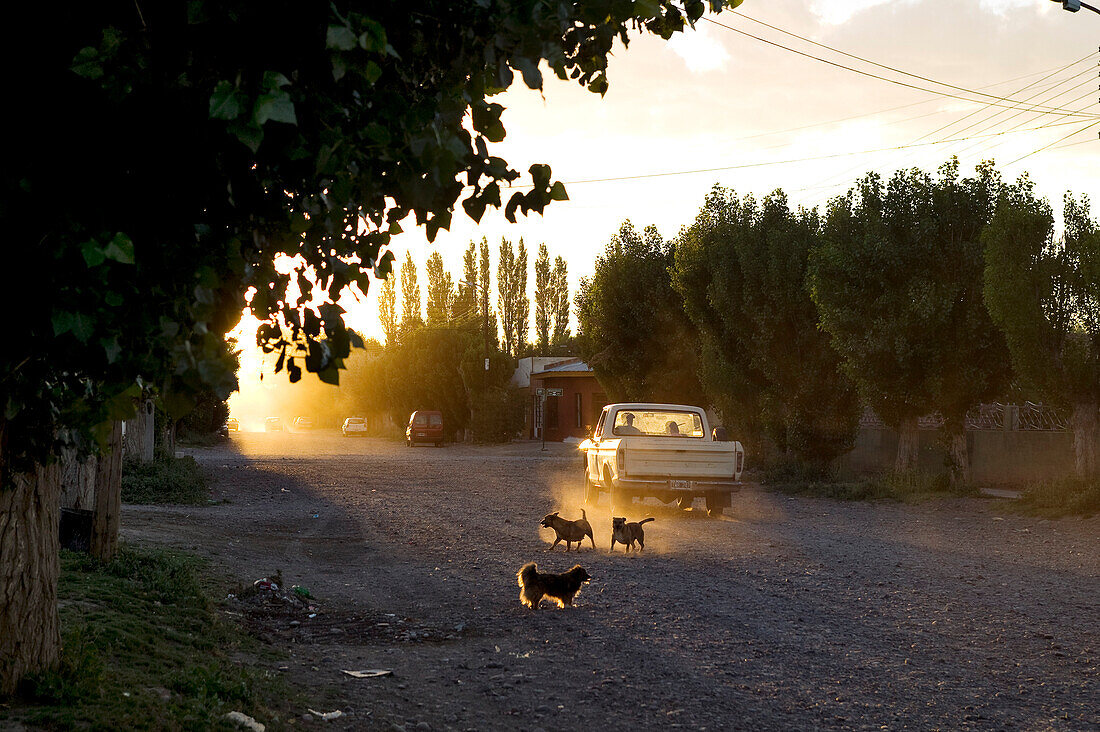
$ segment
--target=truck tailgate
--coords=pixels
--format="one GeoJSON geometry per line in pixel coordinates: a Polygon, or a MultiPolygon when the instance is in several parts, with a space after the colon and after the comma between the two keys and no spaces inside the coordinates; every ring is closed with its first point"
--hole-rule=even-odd
{"type": "Polygon", "coordinates": [[[716,479],[731,479],[735,474],[736,456],[735,443],[698,442],[693,444],[685,440],[661,438],[632,438],[625,452],[625,476],[632,478],[657,477],[667,478],[716,479]]]}

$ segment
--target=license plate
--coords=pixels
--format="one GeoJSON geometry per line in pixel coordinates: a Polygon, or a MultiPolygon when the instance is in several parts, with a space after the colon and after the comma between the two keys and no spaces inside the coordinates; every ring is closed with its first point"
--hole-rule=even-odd
{"type": "Polygon", "coordinates": [[[425,437],[426,435],[426,433],[422,432],[418,432],[417,435],[419,437],[425,437]]]}
{"type": "Polygon", "coordinates": [[[690,490],[691,486],[690,481],[682,480],[669,480],[671,490],[690,490]]]}

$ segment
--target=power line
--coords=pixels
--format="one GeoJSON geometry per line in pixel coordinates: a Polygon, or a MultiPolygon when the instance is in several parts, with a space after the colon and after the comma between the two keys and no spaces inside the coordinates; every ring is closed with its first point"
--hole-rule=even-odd
{"type": "MultiPolygon", "coordinates": [[[[994,137],[1017,132],[1025,132],[1072,124],[1080,124],[1080,119],[1069,122],[1058,122],[1025,129],[992,133],[984,135],[895,146],[858,151],[852,151],[776,161],[765,161],[709,168],[678,171],[673,171],[570,181],[565,181],[564,186],[644,179],[726,171],[731,170],[831,159],[856,155],[870,154],[907,149],[913,147],[921,147],[951,143],[974,139],[978,137],[994,137]]],[[[1100,125],[1100,120],[1090,124],[1100,125]]],[[[532,186],[526,185],[519,188],[529,188],[532,186]]]]}
{"type": "Polygon", "coordinates": [[[1040,153],[1053,146],[1066,140],[1075,135],[1097,126],[1100,125],[1100,121],[1089,123],[1089,124],[1065,136],[1014,160],[1005,165],[1006,168],[1016,163],[1033,155],[1040,153]]]}
{"type": "MultiPolygon", "coordinates": [[[[709,18],[705,17],[704,20],[733,32],[749,37],[764,43],[829,65],[900,86],[970,102],[977,102],[982,100],[970,98],[893,79],[849,66],[792,48],[709,18]]],[[[1002,106],[1013,109],[1022,108],[1018,100],[993,95],[938,81],[866,60],[866,62],[908,76],[949,88],[958,90],[971,95],[992,99],[995,106],[1002,106]]],[[[1094,114],[1084,115],[1076,114],[1090,119],[1099,116],[1094,114]]],[[[1047,111],[1066,111],[1058,108],[1051,108],[1047,111]]],[[[811,41],[807,41],[816,45],[824,45],[811,41]]]]}
{"type": "MultiPolygon", "coordinates": [[[[874,111],[778,130],[768,131],[740,137],[732,139],[736,141],[741,141],[799,131],[877,115],[930,103],[934,99],[926,99],[919,101],[874,111]]],[[[979,88],[988,89],[1007,84],[1041,74],[1049,74],[1017,91],[1020,91],[1041,83],[1055,74],[1077,64],[1097,54],[1093,52],[1078,60],[1062,66],[1049,68],[986,85],[979,88]]],[[[899,120],[899,122],[910,121],[944,113],[944,109],[931,112],[899,120]]],[[[988,105],[977,111],[988,109],[988,105]]],[[[1090,68],[1081,73],[1091,72],[1090,68]]],[[[1065,81],[1052,85],[1057,86],[1065,81]]]]}
{"type": "MultiPolygon", "coordinates": [[[[848,176],[860,166],[855,166],[833,175],[827,176],[817,183],[799,190],[813,190],[833,188],[847,184],[848,176]]],[[[911,140],[907,144],[914,145],[975,115],[986,111],[995,105],[987,103],[979,109],[961,118],[942,126],[931,132],[911,140]]],[[[1062,67],[1036,81],[1025,85],[1011,93],[1014,95],[1043,82],[1061,71],[1069,69],[1096,54],[1090,53],[1085,56],[1062,67]]],[[[1000,110],[995,114],[985,118],[945,136],[945,137],[958,136],[984,121],[1003,113],[1006,110],[1000,110]]],[[[1041,94],[1059,86],[1085,73],[1091,73],[1093,68],[1089,67],[1083,71],[1057,83],[1036,94],[1041,94]]],[[[986,131],[997,125],[991,125],[979,131],[979,133],[986,131]]],[[[906,159],[903,164],[914,157],[910,155],[906,159]]],[[[1051,99],[1056,98],[1065,92],[1052,96],[1051,99]]],[[[1022,126],[1026,121],[1015,126],[1022,126]]],[[[1027,99],[1032,99],[1035,95],[1027,99]]]]}

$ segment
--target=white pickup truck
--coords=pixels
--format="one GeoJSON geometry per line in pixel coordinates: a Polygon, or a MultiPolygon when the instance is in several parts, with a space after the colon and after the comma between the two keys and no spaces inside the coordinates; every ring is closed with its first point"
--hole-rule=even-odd
{"type": "Polygon", "coordinates": [[[678,501],[681,507],[688,508],[696,497],[704,497],[709,514],[716,516],[729,506],[731,493],[740,490],[745,452],[740,442],[726,441],[723,428],[710,432],[706,413],[702,408],[682,405],[645,403],[619,403],[605,406],[592,437],[579,445],[585,454],[584,498],[587,503],[596,504],[600,491],[609,492],[612,512],[637,497],[654,497],[666,503],[678,501]]]}

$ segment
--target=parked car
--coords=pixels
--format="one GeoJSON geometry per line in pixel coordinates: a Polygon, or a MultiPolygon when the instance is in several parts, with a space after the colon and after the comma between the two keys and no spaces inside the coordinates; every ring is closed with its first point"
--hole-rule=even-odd
{"type": "Polygon", "coordinates": [[[229,418],[226,423],[226,428],[227,432],[240,432],[240,427],[239,420],[235,418],[229,418]]]}
{"type": "Polygon", "coordinates": [[[312,429],[313,423],[310,418],[302,416],[296,416],[292,421],[292,426],[297,430],[307,430],[312,429]]]}
{"type": "Polygon", "coordinates": [[[366,436],[367,430],[367,424],[365,419],[361,417],[350,417],[344,420],[342,427],[342,433],[344,437],[361,436],[366,436]]]}
{"type": "Polygon", "coordinates": [[[265,431],[271,432],[272,431],[283,431],[283,426],[280,417],[269,417],[265,419],[265,431]]]}
{"type": "Polygon", "coordinates": [[[723,427],[710,431],[705,411],[700,407],[672,404],[624,403],[605,405],[592,437],[579,446],[585,453],[584,498],[590,504],[596,503],[601,490],[609,494],[613,513],[637,497],[654,497],[666,503],[678,500],[682,507],[689,507],[695,497],[703,497],[710,515],[720,515],[731,503],[731,494],[741,489],[741,476],[744,466],[744,449],[739,441],[727,441],[723,427]]]}
{"type": "Polygon", "coordinates": [[[441,448],[444,438],[444,425],[442,413],[438,411],[418,410],[411,414],[406,431],[406,445],[410,447],[417,443],[431,443],[441,448]]]}

